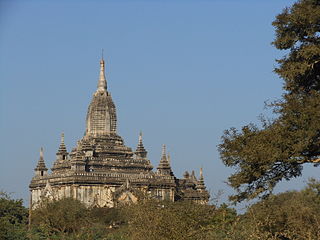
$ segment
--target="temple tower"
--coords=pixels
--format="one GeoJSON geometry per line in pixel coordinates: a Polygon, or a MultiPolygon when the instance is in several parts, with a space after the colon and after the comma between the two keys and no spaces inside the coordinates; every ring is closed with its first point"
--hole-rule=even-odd
{"type": "Polygon", "coordinates": [[[97,89],[93,95],[93,97],[88,109],[86,121],[86,136],[94,136],[109,135],[116,134],[116,124],[117,120],[116,115],[116,109],[110,94],[107,90],[107,83],[105,75],[105,63],[103,57],[100,61],[100,72],[97,89]]]}

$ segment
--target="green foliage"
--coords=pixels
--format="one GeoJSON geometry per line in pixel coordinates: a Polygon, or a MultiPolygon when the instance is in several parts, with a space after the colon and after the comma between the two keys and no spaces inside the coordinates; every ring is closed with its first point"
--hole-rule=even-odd
{"type": "Polygon", "coordinates": [[[276,38],[273,43],[275,47],[281,50],[290,50],[289,54],[288,54],[278,61],[279,67],[274,70],[285,80],[285,84],[284,88],[290,93],[300,93],[304,94],[313,90],[320,91],[319,73],[320,39],[320,28],[319,24],[320,20],[320,2],[317,0],[300,0],[290,8],[286,8],[281,14],[279,14],[273,24],[276,29],[276,38]]]}
{"type": "Polygon", "coordinates": [[[31,212],[31,226],[29,234],[30,239],[77,239],[90,239],[123,240],[125,235],[124,231],[126,223],[126,217],[122,209],[116,208],[87,208],[84,204],[77,200],[70,198],[65,198],[60,200],[50,200],[42,202],[41,205],[31,212]],[[119,228],[121,224],[122,229],[119,228]]]}
{"type": "Polygon", "coordinates": [[[216,240],[225,239],[238,239],[234,237],[238,235],[238,234],[236,229],[239,221],[239,218],[236,211],[235,210],[230,208],[224,203],[220,207],[216,209],[215,213],[212,216],[212,221],[210,227],[211,229],[209,233],[209,239],[218,239],[216,240]]]}
{"type": "Polygon", "coordinates": [[[81,229],[88,227],[90,222],[88,216],[89,212],[87,208],[79,201],[69,198],[65,198],[58,201],[44,201],[41,206],[32,212],[32,224],[38,226],[38,230],[45,236],[50,236],[54,234],[58,234],[69,233],[73,234],[76,233],[81,232],[81,229]]]}
{"type": "Polygon", "coordinates": [[[277,117],[271,120],[261,119],[262,127],[252,124],[243,127],[240,131],[233,128],[225,131],[219,149],[222,160],[226,166],[235,168],[236,172],[228,178],[228,183],[238,192],[229,198],[233,201],[237,202],[270,194],[277,183],[283,179],[288,180],[301,174],[303,163],[314,162],[319,158],[320,152],[320,72],[320,2],[313,0],[300,0],[290,8],[286,8],[276,19],[273,23],[276,29],[276,38],[273,43],[276,48],[290,51],[282,59],[278,60],[279,65],[275,70],[284,81],[284,88],[285,92],[282,99],[269,105],[273,110],[277,117]]]}
{"type": "Polygon", "coordinates": [[[241,231],[243,239],[267,239],[293,239],[297,240],[314,239],[320,239],[320,230],[319,226],[320,220],[320,183],[312,180],[304,190],[298,192],[294,191],[282,193],[277,195],[273,195],[269,198],[251,206],[243,217],[242,222],[243,228],[246,228],[246,231],[241,231]]]}
{"type": "Polygon", "coordinates": [[[146,239],[150,240],[155,239],[155,240],[196,239],[209,239],[208,234],[212,221],[212,217],[215,210],[213,206],[209,206],[188,202],[163,202],[148,200],[137,204],[129,206],[127,209],[127,213],[129,217],[128,234],[132,240],[138,239],[141,240],[146,239]]]}
{"type": "Polygon", "coordinates": [[[190,202],[164,202],[153,200],[145,200],[135,204],[122,206],[115,208],[87,208],[81,203],[72,199],[64,199],[57,201],[51,201],[43,203],[40,207],[32,212],[32,225],[29,233],[30,239],[106,239],[110,240],[159,239],[175,239],[179,240],[192,239],[221,239],[232,230],[233,221],[238,218],[236,212],[224,205],[219,208],[215,208],[214,206],[202,205],[190,202]]]}
{"type": "Polygon", "coordinates": [[[23,200],[15,200],[10,198],[6,193],[0,192],[0,239],[8,240],[21,239],[27,239],[27,231],[28,211],[23,205],[23,200]]]}
{"type": "Polygon", "coordinates": [[[78,239],[131,240],[150,240],[154,239],[161,240],[207,240],[241,240],[245,239],[256,240],[309,240],[320,239],[320,182],[311,179],[306,188],[300,191],[287,192],[276,195],[272,195],[267,199],[258,202],[247,209],[246,213],[239,215],[225,204],[218,207],[210,205],[202,205],[190,202],[165,202],[153,200],[145,200],[137,203],[116,208],[87,208],[81,202],[68,198],[55,201],[44,202],[40,207],[32,211],[32,223],[28,232],[27,209],[23,207],[20,200],[13,200],[2,195],[0,199],[1,220],[0,231],[0,239],[29,239],[33,240],[56,239],[74,240],[78,239]],[[6,224],[2,224],[4,219],[7,220],[6,224]]]}

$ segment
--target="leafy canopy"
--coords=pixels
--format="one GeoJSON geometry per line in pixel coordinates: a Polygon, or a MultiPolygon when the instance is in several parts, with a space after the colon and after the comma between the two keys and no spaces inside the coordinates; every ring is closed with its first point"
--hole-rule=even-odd
{"type": "Polygon", "coordinates": [[[27,239],[27,232],[28,214],[28,210],[23,206],[23,202],[21,199],[17,200],[13,199],[7,194],[1,191],[0,192],[0,239],[15,239],[19,240],[23,239],[27,239]]]}
{"type": "Polygon", "coordinates": [[[236,194],[230,197],[232,201],[237,202],[258,197],[269,195],[277,183],[283,179],[287,180],[301,175],[304,163],[319,163],[320,147],[320,0],[300,0],[289,8],[285,8],[282,13],[278,15],[273,23],[276,32],[276,36],[273,45],[280,50],[286,50],[287,54],[282,58],[277,60],[278,65],[275,71],[284,81],[284,93],[281,99],[268,105],[277,116],[272,120],[261,119],[262,128],[252,123],[239,130],[232,128],[225,131],[219,149],[222,160],[226,166],[235,168],[235,173],[228,178],[229,184],[236,190],[236,194]]]}
{"type": "Polygon", "coordinates": [[[320,229],[318,226],[320,219],[320,197],[319,193],[320,187],[320,183],[312,179],[304,189],[300,191],[294,191],[282,193],[276,195],[272,195],[267,199],[259,202],[251,206],[243,216],[240,222],[239,227],[243,229],[240,234],[242,235],[242,239],[261,240],[267,239],[284,240],[294,239],[298,240],[311,239],[320,239],[320,229]]]}

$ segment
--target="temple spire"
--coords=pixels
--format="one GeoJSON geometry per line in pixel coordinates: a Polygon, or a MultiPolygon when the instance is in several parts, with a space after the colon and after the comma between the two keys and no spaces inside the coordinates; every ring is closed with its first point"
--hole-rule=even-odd
{"type": "Polygon", "coordinates": [[[62,131],[61,136],[60,144],[59,149],[60,150],[66,150],[66,148],[64,140],[64,134],[62,131]]]}
{"type": "Polygon", "coordinates": [[[198,178],[203,180],[203,170],[201,166],[200,171],[200,175],[201,176],[198,178]]]}
{"type": "Polygon", "coordinates": [[[200,168],[200,174],[199,179],[197,183],[196,189],[199,191],[204,191],[206,188],[204,183],[203,170],[204,169],[200,168]]]}
{"type": "Polygon", "coordinates": [[[56,154],[58,159],[61,160],[66,160],[68,153],[65,145],[64,138],[64,132],[63,134],[62,132],[61,137],[59,148],[57,153],[56,154]]]}
{"type": "Polygon", "coordinates": [[[139,136],[138,144],[139,146],[143,146],[142,139],[142,131],[140,131],[139,136]]]}
{"type": "Polygon", "coordinates": [[[103,57],[103,51],[102,49],[102,54],[100,62],[100,72],[98,84],[98,91],[106,91],[107,89],[107,83],[105,75],[105,63],[103,57]]]}
{"type": "Polygon", "coordinates": [[[190,178],[194,181],[197,181],[197,179],[195,175],[195,172],[196,171],[192,170],[190,178]]]}
{"type": "Polygon", "coordinates": [[[166,145],[163,144],[162,149],[162,154],[159,165],[158,165],[157,169],[157,173],[163,175],[169,175],[173,176],[173,173],[171,169],[170,162],[170,156],[167,157],[166,149],[166,145]]]}
{"type": "Polygon", "coordinates": [[[162,155],[161,160],[165,160],[164,159],[166,160],[166,146],[164,143],[162,146],[162,155]]]}
{"type": "Polygon", "coordinates": [[[64,133],[62,131],[61,138],[61,144],[64,144],[64,133]]]}
{"type": "Polygon", "coordinates": [[[47,172],[48,168],[47,170],[44,160],[43,149],[41,146],[40,151],[40,157],[37,164],[36,168],[34,169],[37,176],[44,176],[47,172]]]}
{"type": "Polygon", "coordinates": [[[138,157],[145,158],[146,158],[147,154],[147,152],[145,148],[144,147],[142,139],[142,132],[140,131],[138,142],[138,145],[136,150],[135,153],[138,157]]]}
{"type": "Polygon", "coordinates": [[[39,161],[43,160],[42,161],[44,160],[43,147],[41,147],[40,150],[40,157],[39,161]]]}
{"type": "Polygon", "coordinates": [[[105,63],[102,55],[101,57],[100,64],[100,74],[97,89],[93,95],[91,102],[88,108],[86,120],[86,131],[85,135],[88,136],[96,137],[104,135],[105,136],[112,134],[116,134],[117,122],[116,107],[112,100],[111,95],[107,90],[107,82],[105,76],[105,63]]]}

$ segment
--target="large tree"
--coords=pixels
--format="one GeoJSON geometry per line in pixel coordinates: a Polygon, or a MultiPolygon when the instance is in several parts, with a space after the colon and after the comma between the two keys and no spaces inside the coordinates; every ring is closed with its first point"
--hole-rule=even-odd
{"type": "Polygon", "coordinates": [[[9,195],[1,191],[0,192],[0,239],[7,240],[20,240],[27,239],[27,233],[28,213],[28,209],[23,206],[23,202],[21,199],[19,200],[12,199],[9,195]]]}
{"type": "Polygon", "coordinates": [[[235,173],[228,178],[229,184],[236,190],[236,194],[229,198],[235,202],[266,196],[271,193],[276,184],[283,179],[287,180],[301,175],[303,164],[311,163],[317,165],[320,155],[320,0],[300,0],[289,8],[285,8],[282,13],[278,15],[273,23],[276,33],[275,39],[272,44],[279,50],[286,50],[283,58],[277,60],[278,64],[275,71],[284,82],[283,88],[284,92],[280,99],[268,105],[276,115],[273,119],[262,119],[260,126],[251,123],[245,126],[240,130],[233,128],[225,131],[219,149],[222,160],[226,166],[235,168],[235,173]]]}

